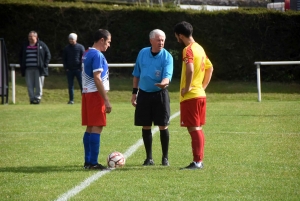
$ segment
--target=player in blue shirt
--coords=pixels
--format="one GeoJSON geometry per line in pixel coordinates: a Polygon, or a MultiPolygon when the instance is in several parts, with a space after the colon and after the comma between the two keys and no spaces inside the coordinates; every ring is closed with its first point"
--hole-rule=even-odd
{"type": "Polygon", "coordinates": [[[83,137],[84,150],[85,156],[84,168],[91,169],[105,170],[107,168],[98,163],[98,157],[100,150],[100,137],[104,126],[106,126],[106,113],[110,113],[112,108],[110,104],[109,99],[107,95],[107,91],[109,90],[108,67],[107,61],[102,53],[106,51],[108,47],[110,47],[111,38],[111,34],[107,30],[103,29],[96,30],[94,37],[94,42],[93,46],[86,51],[83,56],[82,89],[82,125],[87,127],[83,137]]]}
{"type": "Polygon", "coordinates": [[[151,46],[144,48],[139,52],[133,72],[133,89],[131,102],[135,109],[135,119],[134,124],[137,126],[142,126],[142,135],[146,152],[146,159],[143,164],[144,166],[155,165],[152,156],[152,137],[151,128],[152,124],[159,126],[162,151],[162,165],[169,166],[168,158],[169,138],[169,133],[168,129],[170,114],[170,100],[167,88],[172,77],[173,73],[173,57],[168,51],[164,49],[164,43],[166,38],[165,34],[162,30],[156,29],[151,31],[149,35],[151,46]]]}

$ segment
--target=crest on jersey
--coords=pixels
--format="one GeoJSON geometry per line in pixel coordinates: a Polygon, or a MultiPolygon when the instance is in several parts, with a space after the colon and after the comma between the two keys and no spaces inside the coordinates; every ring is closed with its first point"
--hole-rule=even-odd
{"type": "Polygon", "coordinates": [[[159,78],[160,76],[161,78],[161,71],[160,70],[156,70],[155,72],[155,76],[159,78]]]}

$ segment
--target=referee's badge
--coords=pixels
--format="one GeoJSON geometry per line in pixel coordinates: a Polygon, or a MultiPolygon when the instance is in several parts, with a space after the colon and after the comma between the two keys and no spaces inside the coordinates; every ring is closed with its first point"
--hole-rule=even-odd
{"type": "Polygon", "coordinates": [[[159,78],[160,76],[161,78],[161,71],[160,70],[156,70],[155,72],[155,76],[159,78]]]}

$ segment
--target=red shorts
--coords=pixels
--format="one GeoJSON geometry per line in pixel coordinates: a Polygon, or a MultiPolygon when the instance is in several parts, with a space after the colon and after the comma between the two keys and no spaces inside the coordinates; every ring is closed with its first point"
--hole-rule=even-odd
{"type": "Polygon", "coordinates": [[[83,93],[82,96],[82,125],[85,126],[106,126],[106,116],[104,100],[99,93],[100,92],[94,92],[90,93],[83,93]]]}
{"type": "Polygon", "coordinates": [[[180,123],[182,127],[194,127],[201,126],[205,124],[206,110],[206,98],[194,98],[196,99],[192,99],[184,101],[180,103],[180,123]]]}

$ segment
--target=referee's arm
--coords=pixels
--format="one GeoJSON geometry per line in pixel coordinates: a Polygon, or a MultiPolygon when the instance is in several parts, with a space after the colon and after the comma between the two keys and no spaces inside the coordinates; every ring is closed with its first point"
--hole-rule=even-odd
{"type": "Polygon", "coordinates": [[[131,103],[135,108],[137,103],[136,103],[138,88],[139,78],[134,76],[133,79],[133,90],[132,94],[131,103]]]}

